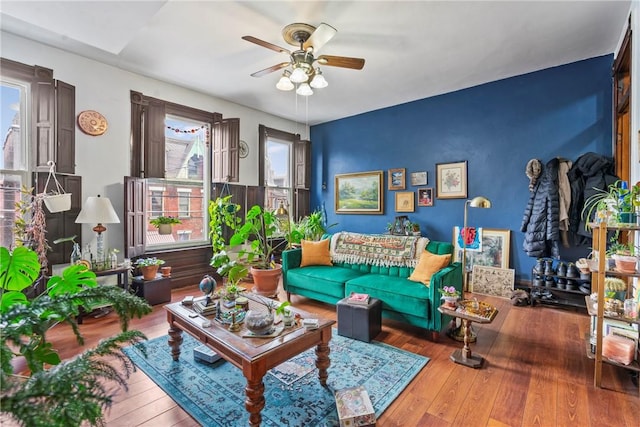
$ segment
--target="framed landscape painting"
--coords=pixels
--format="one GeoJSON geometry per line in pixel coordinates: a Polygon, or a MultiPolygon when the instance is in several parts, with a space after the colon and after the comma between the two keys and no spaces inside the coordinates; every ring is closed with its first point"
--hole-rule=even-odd
{"type": "Polygon", "coordinates": [[[352,173],[335,175],[335,212],[338,214],[383,214],[383,171],[370,171],[368,172],[352,173]]]}
{"type": "Polygon", "coordinates": [[[436,164],[436,197],[440,199],[467,198],[467,161],[461,161],[463,162],[449,163],[442,163],[436,164]]]}

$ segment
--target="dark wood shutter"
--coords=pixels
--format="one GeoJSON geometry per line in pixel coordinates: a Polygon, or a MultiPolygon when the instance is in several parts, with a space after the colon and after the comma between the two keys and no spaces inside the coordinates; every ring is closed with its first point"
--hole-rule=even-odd
{"type": "Polygon", "coordinates": [[[131,105],[131,167],[130,174],[134,177],[142,177],[143,169],[142,156],[144,133],[144,121],[145,109],[148,103],[142,94],[138,92],[132,91],[130,93],[131,105]]]}
{"type": "Polygon", "coordinates": [[[214,124],[213,132],[212,155],[212,182],[239,182],[239,119],[235,118],[221,120],[214,124]]]}
{"type": "Polygon", "coordinates": [[[131,258],[143,255],[146,249],[146,226],[145,222],[146,214],[146,194],[147,188],[145,179],[134,177],[125,177],[125,214],[126,218],[124,222],[125,244],[125,258],[131,258]]]}
{"type": "Polygon", "coordinates": [[[298,140],[294,145],[295,170],[294,177],[294,187],[297,189],[310,189],[310,159],[311,143],[307,140],[298,140]]]}
{"type": "Polygon", "coordinates": [[[296,221],[303,217],[307,216],[311,213],[310,208],[310,191],[306,189],[295,189],[295,199],[294,197],[295,204],[295,208],[292,216],[296,221]]]}
{"type": "Polygon", "coordinates": [[[62,81],[56,81],[56,171],[62,173],[75,174],[75,87],[62,81]]]}
{"type": "Polygon", "coordinates": [[[161,178],[165,178],[165,103],[151,98],[147,108],[146,119],[144,125],[144,135],[145,133],[143,154],[144,160],[144,177],[161,178]]]}
{"type": "Polygon", "coordinates": [[[35,164],[36,170],[48,170],[48,161],[55,161],[54,133],[55,119],[55,89],[52,70],[39,66],[35,66],[33,80],[31,85],[33,106],[32,104],[32,137],[35,142],[35,164]]]}

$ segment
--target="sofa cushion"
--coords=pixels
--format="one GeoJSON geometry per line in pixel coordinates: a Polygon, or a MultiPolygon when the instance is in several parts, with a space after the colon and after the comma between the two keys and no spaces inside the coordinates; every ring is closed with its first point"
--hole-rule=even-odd
{"type": "Polygon", "coordinates": [[[421,255],[418,264],[409,278],[409,280],[423,283],[425,285],[429,286],[432,275],[440,270],[450,264],[451,254],[441,255],[437,255],[425,250],[421,255]]]}
{"type": "Polygon", "coordinates": [[[429,318],[428,313],[428,309],[430,302],[430,294],[429,289],[419,282],[412,282],[405,278],[373,274],[368,274],[349,280],[344,287],[346,296],[352,292],[363,293],[367,293],[373,297],[383,301],[383,310],[389,310],[409,314],[416,316],[429,318]]]}
{"type": "Polygon", "coordinates": [[[344,298],[344,283],[365,273],[352,269],[333,266],[307,266],[309,267],[291,269],[286,272],[286,279],[289,288],[294,287],[300,289],[305,289],[322,292],[338,298],[344,298]]]}
{"type": "Polygon", "coordinates": [[[329,239],[324,239],[326,240],[314,241],[301,240],[301,247],[302,255],[300,267],[319,265],[331,266],[332,264],[329,249],[329,239]]]}

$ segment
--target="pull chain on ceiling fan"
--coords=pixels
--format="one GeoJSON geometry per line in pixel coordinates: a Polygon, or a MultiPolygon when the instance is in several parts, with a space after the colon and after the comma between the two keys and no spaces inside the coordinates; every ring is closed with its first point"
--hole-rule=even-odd
{"type": "Polygon", "coordinates": [[[345,68],[360,70],[364,67],[365,60],[361,58],[356,58],[339,56],[321,55],[315,58],[314,53],[318,52],[337,32],[335,28],[322,22],[317,28],[305,23],[295,23],[286,26],[282,31],[282,36],[287,43],[300,48],[292,52],[289,50],[252,36],[243,36],[242,39],[275,51],[279,53],[287,53],[290,57],[290,61],[277,64],[250,75],[254,77],[261,77],[281,69],[285,69],[276,87],[281,90],[291,90],[295,88],[295,84],[299,84],[296,93],[305,96],[313,95],[312,88],[325,88],[328,84],[317,64],[345,68]]]}

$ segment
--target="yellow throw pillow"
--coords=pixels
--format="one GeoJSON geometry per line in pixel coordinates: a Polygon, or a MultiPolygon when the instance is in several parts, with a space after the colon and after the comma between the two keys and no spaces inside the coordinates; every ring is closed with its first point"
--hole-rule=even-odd
{"type": "Polygon", "coordinates": [[[317,241],[301,240],[302,256],[300,267],[315,265],[326,265],[330,266],[332,265],[329,248],[330,240],[328,239],[317,241]]]}
{"type": "Polygon", "coordinates": [[[450,264],[451,254],[441,255],[434,254],[426,250],[421,255],[418,264],[411,275],[408,279],[413,281],[420,282],[428,286],[429,286],[432,275],[450,264]]]}

